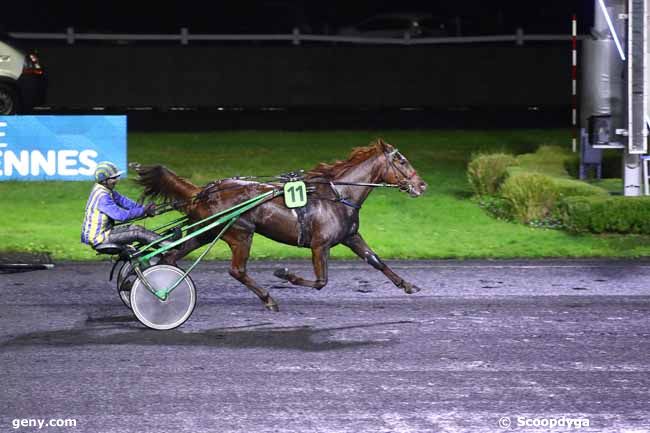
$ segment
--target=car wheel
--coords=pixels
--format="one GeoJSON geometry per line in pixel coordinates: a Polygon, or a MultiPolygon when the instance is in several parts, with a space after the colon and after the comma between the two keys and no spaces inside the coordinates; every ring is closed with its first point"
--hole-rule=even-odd
{"type": "Polygon", "coordinates": [[[7,84],[0,83],[0,115],[7,115],[14,114],[18,112],[19,106],[19,101],[17,93],[15,89],[11,86],[7,84]]]}

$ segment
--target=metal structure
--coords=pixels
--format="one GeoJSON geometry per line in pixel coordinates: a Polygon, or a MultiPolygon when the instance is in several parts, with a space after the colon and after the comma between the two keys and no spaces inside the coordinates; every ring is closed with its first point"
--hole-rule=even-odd
{"type": "Polygon", "coordinates": [[[647,174],[642,171],[641,156],[647,153],[648,127],[648,99],[649,95],[647,59],[648,0],[595,0],[595,18],[591,38],[585,39],[583,45],[582,88],[580,125],[581,129],[581,156],[599,149],[615,148],[623,150],[623,168],[624,196],[639,196],[647,174]]]}
{"type": "Polygon", "coordinates": [[[294,45],[299,45],[304,42],[309,43],[344,43],[370,45],[413,45],[487,43],[504,42],[513,42],[518,45],[523,45],[528,41],[532,42],[547,41],[563,41],[571,38],[566,35],[538,34],[526,34],[522,28],[517,28],[514,34],[479,36],[464,36],[411,38],[408,33],[400,38],[334,35],[328,35],[301,33],[298,28],[294,28],[292,33],[282,34],[194,34],[184,27],[180,29],[179,33],[171,34],[125,34],[79,33],[72,27],[68,27],[65,33],[44,33],[12,32],[8,35],[15,39],[35,40],[64,41],[70,46],[81,41],[110,41],[124,43],[149,41],[162,42],[178,42],[182,45],[186,45],[196,42],[289,42],[294,45]]]}
{"type": "Polygon", "coordinates": [[[628,141],[628,153],[633,154],[647,154],[647,143],[648,129],[646,124],[648,91],[647,78],[647,0],[628,0],[628,28],[627,49],[628,57],[627,61],[628,85],[627,91],[628,101],[627,119],[628,141]]]}

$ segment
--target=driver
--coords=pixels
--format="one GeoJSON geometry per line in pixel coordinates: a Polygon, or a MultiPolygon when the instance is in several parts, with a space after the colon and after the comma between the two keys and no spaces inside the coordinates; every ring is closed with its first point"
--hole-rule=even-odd
{"type": "MultiPolygon", "coordinates": [[[[155,203],[149,203],[144,207],[117,192],[115,187],[122,173],[112,162],[104,161],[97,164],[94,175],[96,183],[92,189],[85,208],[85,215],[82,227],[81,242],[88,244],[94,249],[102,243],[110,243],[124,245],[136,242],[147,244],[159,239],[160,235],[141,226],[128,224],[113,228],[116,221],[127,221],[144,215],[150,217],[155,215],[155,203]]],[[[159,246],[166,246],[171,242],[163,241],[159,246]]]]}

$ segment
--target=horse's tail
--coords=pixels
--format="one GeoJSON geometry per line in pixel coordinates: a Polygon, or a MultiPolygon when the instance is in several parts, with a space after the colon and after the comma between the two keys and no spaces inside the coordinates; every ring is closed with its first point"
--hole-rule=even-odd
{"type": "Polygon", "coordinates": [[[185,206],[190,200],[194,196],[202,189],[195,185],[188,180],[175,174],[175,173],[164,166],[160,165],[150,166],[143,166],[137,163],[132,163],[128,165],[138,173],[138,178],[134,181],[144,188],[142,198],[154,199],[159,197],[169,202],[177,202],[181,208],[185,206]]]}

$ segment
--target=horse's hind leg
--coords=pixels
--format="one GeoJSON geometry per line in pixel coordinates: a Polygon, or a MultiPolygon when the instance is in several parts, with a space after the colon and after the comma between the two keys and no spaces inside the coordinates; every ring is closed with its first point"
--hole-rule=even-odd
{"type": "Polygon", "coordinates": [[[279,269],[274,272],[274,275],[279,278],[290,282],[295,285],[317,288],[319,290],[327,284],[328,280],[328,262],[330,247],[314,247],[312,250],[312,260],[314,271],[316,277],[315,281],[304,279],[290,272],[287,268],[279,269]]]}
{"type": "Polygon", "coordinates": [[[275,300],[271,297],[267,290],[258,285],[256,281],[247,274],[246,270],[246,266],[249,256],[252,243],[253,233],[247,231],[231,228],[224,235],[223,240],[230,246],[232,253],[232,260],[229,272],[231,276],[243,284],[256,294],[264,304],[266,308],[272,311],[279,311],[279,307],[275,300]]]}
{"type": "Polygon", "coordinates": [[[176,266],[176,262],[185,256],[190,252],[198,248],[206,243],[195,237],[187,240],[181,244],[176,248],[170,250],[162,255],[160,263],[165,264],[176,266]]]}
{"type": "Polygon", "coordinates": [[[406,281],[394,272],[384,263],[381,260],[364,241],[360,234],[356,234],[351,236],[341,243],[347,246],[361,258],[376,269],[381,271],[385,275],[398,287],[403,289],[407,294],[418,293],[421,289],[413,284],[406,281]]]}

